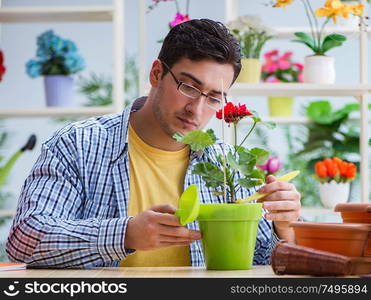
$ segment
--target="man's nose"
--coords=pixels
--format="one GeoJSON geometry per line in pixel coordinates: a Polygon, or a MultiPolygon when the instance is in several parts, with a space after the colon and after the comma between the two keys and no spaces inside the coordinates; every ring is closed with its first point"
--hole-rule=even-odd
{"type": "Polygon", "coordinates": [[[203,114],[204,107],[206,106],[207,96],[207,95],[202,94],[197,98],[192,100],[187,106],[187,110],[193,114],[194,115],[199,116],[203,114]]]}

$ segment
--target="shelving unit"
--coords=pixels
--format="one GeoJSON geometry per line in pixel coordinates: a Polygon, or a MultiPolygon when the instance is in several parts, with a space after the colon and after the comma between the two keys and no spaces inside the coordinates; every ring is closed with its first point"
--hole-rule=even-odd
{"type": "Polygon", "coordinates": [[[113,98],[111,106],[103,107],[81,107],[61,108],[57,107],[25,108],[0,108],[0,118],[15,117],[57,117],[80,116],[94,116],[123,111],[122,110],[124,103],[124,96],[122,88],[122,84],[124,77],[124,71],[122,66],[124,65],[124,51],[123,44],[124,34],[123,9],[124,0],[112,0],[112,5],[106,6],[46,6],[24,7],[1,7],[1,0],[0,3],[0,23],[36,23],[59,22],[112,22],[113,38],[113,51],[112,56],[114,61],[112,70],[113,78],[113,98]]]}
{"type": "MultiPolygon", "coordinates": [[[[359,39],[360,47],[360,59],[359,63],[360,69],[360,84],[345,85],[333,84],[334,85],[294,84],[237,84],[231,89],[230,94],[235,97],[246,96],[333,96],[340,97],[353,96],[360,104],[361,109],[360,120],[361,133],[360,136],[361,172],[361,202],[369,202],[369,173],[368,144],[369,137],[368,128],[368,97],[371,92],[371,86],[368,82],[368,37],[371,36],[371,30],[366,25],[367,20],[363,17],[359,30],[348,28],[327,28],[326,32],[335,32],[343,34],[351,38],[355,38],[359,39]]],[[[299,31],[310,33],[310,28],[306,27],[279,27],[274,29],[276,34],[275,38],[284,39],[295,38],[293,33],[299,31]]],[[[238,17],[238,0],[225,0],[225,17],[226,23],[238,17]]],[[[284,118],[281,123],[292,124],[305,122],[306,120],[302,118],[284,118]]],[[[233,142],[233,137],[228,136],[227,140],[233,142]]],[[[359,2],[366,5],[366,0],[360,0],[359,2]]]]}

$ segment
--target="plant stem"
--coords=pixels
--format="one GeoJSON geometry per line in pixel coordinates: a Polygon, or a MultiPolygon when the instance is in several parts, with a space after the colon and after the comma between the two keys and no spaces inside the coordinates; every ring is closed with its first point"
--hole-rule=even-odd
{"type": "Polygon", "coordinates": [[[306,1],[308,4],[309,9],[313,17],[315,24],[316,31],[318,38],[318,48],[320,48],[321,44],[320,36],[319,31],[319,26],[317,18],[311,5],[309,0],[306,0],[306,1]]]}
{"type": "Polygon", "coordinates": [[[241,147],[245,141],[249,136],[254,129],[257,123],[255,120],[253,125],[245,137],[240,144],[235,150],[235,154],[236,153],[236,149],[240,149],[238,148],[241,147]]]}
{"type": "Polygon", "coordinates": [[[180,13],[179,5],[177,0],[174,0],[176,7],[177,13],[180,13]]]}
{"type": "Polygon", "coordinates": [[[306,15],[307,15],[309,22],[310,25],[312,38],[314,43],[315,49],[318,49],[318,46],[316,46],[317,40],[315,33],[316,33],[313,23],[311,18],[310,9],[307,5],[308,5],[306,0],[301,0],[304,6],[306,15]]]}
{"type": "MultiPolygon", "coordinates": [[[[331,20],[329,19],[331,18],[327,17],[326,21],[323,23],[319,34],[319,40],[321,40],[323,32],[325,27],[328,23],[331,20]]],[[[322,55],[323,54],[324,56],[324,53],[322,53],[322,49],[321,45],[319,45],[319,49],[322,55]]]]}

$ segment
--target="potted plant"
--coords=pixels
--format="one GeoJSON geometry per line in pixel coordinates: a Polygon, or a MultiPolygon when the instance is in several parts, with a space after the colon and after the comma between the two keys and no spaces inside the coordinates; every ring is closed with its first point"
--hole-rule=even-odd
{"type": "Polygon", "coordinates": [[[44,76],[44,83],[47,106],[73,106],[73,79],[70,75],[79,72],[85,68],[85,63],[83,58],[78,54],[76,44],[69,40],[65,40],[54,34],[53,30],[49,30],[38,36],[37,41],[38,48],[36,54],[37,58],[29,60],[26,65],[26,70],[28,75],[33,78],[40,76],[44,76]]]}
{"type": "MultiPolygon", "coordinates": [[[[279,50],[275,49],[264,54],[265,61],[262,67],[262,81],[269,83],[292,83],[303,82],[303,66],[301,63],[293,62],[292,59],[293,52],[287,51],[280,56],[279,50]]],[[[268,97],[269,112],[271,116],[286,117],[292,115],[294,102],[293,97],[276,97],[278,96],[272,97],[268,97]]]]}
{"type": "Polygon", "coordinates": [[[253,15],[245,15],[239,17],[235,20],[228,23],[227,25],[240,44],[242,55],[243,57],[241,61],[242,65],[241,71],[237,79],[237,82],[255,83],[259,83],[261,78],[261,71],[260,54],[263,47],[267,41],[273,37],[271,30],[263,25],[260,17],[253,15]]]}
{"type": "Polygon", "coordinates": [[[6,68],[4,64],[4,55],[2,51],[0,49],[0,82],[1,82],[6,71],[6,68]]]}
{"type": "MultiPolygon", "coordinates": [[[[203,161],[196,164],[192,172],[200,176],[207,186],[218,199],[220,203],[216,204],[201,203],[198,219],[202,236],[202,244],[207,267],[209,269],[229,270],[236,269],[247,269],[251,268],[254,253],[258,223],[262,215],[262,203],[237,204],[238,193],[241,188],[249,188],[261,185],[265,182],[265,173],[255,165],[264,164],[270,154],[266,150],[258,148],[248,149],[242,146],[261,119],[254,113],[248,110],[245,105],[238,105],[228,102],[225,107],[216,113],[216,117],[233,126],[235,135],[237,138],[237,125],[243,118],[251,118],[253,122],[251,128],[239,144],[236,137],[234,147],[229,147],[217,141],[212,129],[205,131],[196,130],[184,135],[177,133],[173,136],[177,141],[189,145],[193,151],[202,151],[204,155],[203,161]],[[223,154],[212,152],[209,147],[217,143],[229,148],[223,154]]],[[[270,128],[273,124],[265,124],[270,128]]]]}
{"type": "MultiPolygon", "coordinates": [[[[332,20],[335,24],[338,17],[348,18],[350,14],[357,16],[362,16],[364,8],[362,4],[354,6],[343,3],[339,0],[327,0],[323,8],[319,8],[314,11],[309,0],[302,0],[302,2],[309,22],[311,34],[309,35],[303,32],[295,32],[295,36],[299,39],[293,41],[304,44],[312,50],[313,54],[305,57],[304,70],[304,82],[308,83],[327,84],[331,84],[335,82],[335,67],[334,58],[326,55],[327,52],[333,48],[341,46],[346,39],[346,37],[342,35],[334,33],[326,35],[324,33],[325,26],[332,20]],[[325,17],[325,21],[320,25],[316,17],[325,17]]],[[[274,7],[284,7],[292,3],[292,0],[276,0],[274,7]]]]}
{"type": "Polygon", "coordinates": [[[326,158],[325,160],[317,162],[315,165],[315,179],[320,182],[320,198],[323,205],[328,208],[334,208],[338,204],[347,202],[349,197],[350,187],[350,181],[352,181],[356,178],[357,169],[356,165],[352,163],[346,162],[336,157],[331,158],[326,158]]]}

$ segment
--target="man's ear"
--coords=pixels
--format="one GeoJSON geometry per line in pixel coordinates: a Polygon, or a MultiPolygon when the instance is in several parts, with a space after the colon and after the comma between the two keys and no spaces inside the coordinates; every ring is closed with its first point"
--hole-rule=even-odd
{"type": "Polygon", "coordinates": [[[157,87],[162,78],[163,71],[163,67],[161,61],[157,59],[152,63],[152,65],[149,77],[150,82],[152,87],[157,87]]]}

